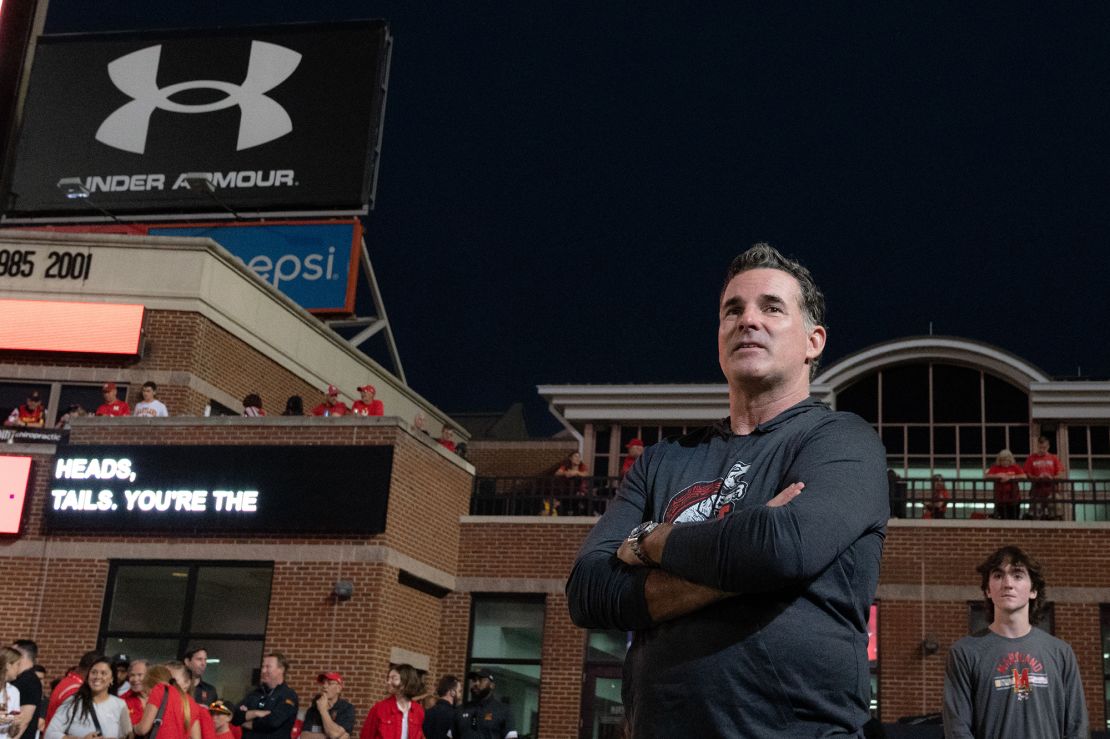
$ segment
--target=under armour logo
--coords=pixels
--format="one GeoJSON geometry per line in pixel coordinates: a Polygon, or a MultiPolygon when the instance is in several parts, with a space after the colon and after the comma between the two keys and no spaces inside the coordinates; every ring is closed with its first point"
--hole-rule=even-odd
{"type": "Polygon", "coordinates": [[[108,64],[108,72],[112,82],[132,99],[106,118],[96,133],[96,140],[121,150],[142,154],[145,150],[150,117],[155,109],[188,114],[207,113],[235,106],[241,109],[241,117],[236,150],[243,150],[272,141],[293,131],[292,121],[283,107],[265,94],[285,81],[299,65],[302,54],[268,42],[253,41],[246,77],[241,85],[215,80],[197,80],[181,82],[160,89],[156,83],[162,45],[152,46],[123,56],[108,64]],[[200,104],[180,104],[169,99],[183,90],[214,89],[226,93],[226,97],[215,102],[200,104]]]}

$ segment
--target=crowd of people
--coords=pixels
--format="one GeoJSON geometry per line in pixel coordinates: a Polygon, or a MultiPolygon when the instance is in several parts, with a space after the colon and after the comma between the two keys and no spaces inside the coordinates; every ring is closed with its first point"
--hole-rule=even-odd
{"type": "MultiPolygon", "coordinates": [[[[181,659],[157,664],[145,659],[111,658],[95,651],[87,652],[65,675],[48,685],[45,669],[36,664],[39,649],[33,640],[21,639],[0,650],[0,730],[11,739],[319,739],[352,739],[359,710],[342,696],[345,681],[339,672],[330,671],[317,674],[317,692],[302,712],[298,694],[286,683],[290,662],[281,652],[269,651],[262,659],[259,684],[238,702],[221,699],[215,687],[202,679],[208,664],[208,650],[199,647],[187,651],[181,659]]],[[[427,690],[419,670],[404,663],[388,668],[384,697],[367,710],[357,739],[514,739],[517,734],[507,705],[495,697],[495,676],[489,669],[480,668],[468,674],[470,698],[465,704],[462,681],[450,674],[439,679],[434,691],[427,690]]]]}
{"type": "MultiPolygon", "coordinates": [[[[1043,435],[1037,438],[1036,450],[1028,456],[1022,465],[1017,464],[1013,451],[1002,449],[997,455],[995,461],[985,472],[984,479],[993,483],[993,518],[1011,520],[1022,518],[1038,520],[1062,520],[1064,516],[1057,499],[1060,481],[1066,477],[1065,467],[1058,456],[1050,452],[1050,440],[1043,435]],[[1023,492],[1019,481],[1029,480],[1028,510],[1022,515],[1023,492]]],[[[941,519],[949,516],[949,506],[954,500],[954,496],[943,476],[935,473],[930,479],[928,493],[922,502],[922,518],[941,519]]],[[[895,470],[888,469],[888,484],[891,512],[893,517],[905,517],[907,504],[911,500],[907,481],[901,478],[895,470]]],[[[972,517],[985,517],[985,512],[972,513],[972,517]]],[[[964,480],[957,483],[968,483],[964,480]]]]}
{"type": "MultiPolygon", "coordinates": [[[[158,390],[156,382],[148,381],[141,386],[141,400],[132,408],[127,401],[118,397],[118,386],[112,382],[104,383],[101,388],[102,402],[93,413],[97,416],[118,417],[168,417],[170,413],[165,403],[157,397],[158,390]]],[[[323,400],[311,409],[307,415],[318,417],[345,416],[385,416],[384,402],[376,398],[376,386],[368,383],[357,388],[359,398],[349,406],[340,399],[340,391],[336,385],[329,385],[325,391],[323,400]]],[[[32,390],[23,403],[15,407],[4,421],[4,426],[19,428],[44,428],[46,421],[46,407],[38,390],[32,390]]],[[[252,391],[242,399],[243,417],[263,417],[267,415],[260,394],[252,391]]],[[[55,427],[59,429],[68,428],[72,418],[88,415],[89,411],[79,404],[71,404],[57,420],[55,427]]],[[[453,429],[445,426],[437,442],[450,451],[465,456],[465,449],[455,441],[453,429]]],[[[282,416],[305,416],[304,401],[300,395],[288,397],[282,416]]],[[[424,415],[419,412],[412,423],[413,432],[427,434],[424,415]]]]}

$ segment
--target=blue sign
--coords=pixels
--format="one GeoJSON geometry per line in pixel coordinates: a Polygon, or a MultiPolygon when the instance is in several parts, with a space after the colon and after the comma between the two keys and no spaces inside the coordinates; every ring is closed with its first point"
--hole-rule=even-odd
{"type": "Polygon", "coordinates": [[[361,225],[357,220],[348,222],[312,223],[257,223],[246,225],[227,224],[180,227],[151,227],[148,234],[156,236],[182,236],[211,238],[241,260],[264,281],[274,286],[307,310],[330,313],[353,313],[354,299],[361,234],[361,225]]]}

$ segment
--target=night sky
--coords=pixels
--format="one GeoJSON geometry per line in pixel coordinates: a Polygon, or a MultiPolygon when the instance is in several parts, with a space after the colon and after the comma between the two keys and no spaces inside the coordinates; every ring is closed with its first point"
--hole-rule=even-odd
{"type": "Polygon", "coordinates": [[[989,342],[1022,356],[1054,376],[1110,377],[1106,324],[1110,316],[1110,5],[1042,7],[876,3],[872,7],[819,5],[799,14],[764,4],[757,9],[653,3],[511,3],[313,2],[282,10],[261,2],[103,2],[52,0],[47,31],[68,32],[386,17],[395,39],[376,209],[367,220],[367,240],[411,386],[447,411],[488,411],[526,400],[532,426],[551,424],[533,389],[540,383],[721,382],[715,351],[716,303],[723,272],[730,258],[756,240],[767,240],[809,265],[829,302],[826,364],[874,343],[933,331],[989,342]]]}

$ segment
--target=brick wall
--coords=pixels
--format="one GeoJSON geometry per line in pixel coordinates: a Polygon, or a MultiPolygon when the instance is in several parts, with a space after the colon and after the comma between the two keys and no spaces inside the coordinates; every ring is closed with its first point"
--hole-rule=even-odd
{"type": "Polygon", "coordinates": [[[543,476],[553,474],[563,460],[578,448],[576,440],[570,439],[555,441],[528,441],[514,442],[492,441],[473,441],[468,444],[468,460],[475,466],[477,475],[492,477],[514,477],[543,476]]]}

